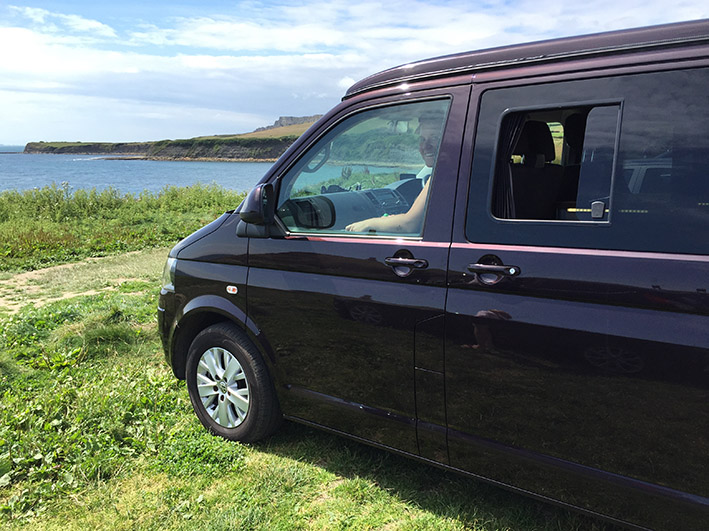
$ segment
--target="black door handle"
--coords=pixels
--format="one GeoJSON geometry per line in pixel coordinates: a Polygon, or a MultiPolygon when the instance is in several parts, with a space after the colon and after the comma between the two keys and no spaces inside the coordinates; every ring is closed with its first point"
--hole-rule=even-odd
{"type": "Polygon", "coordinates": [[[396,275],[400,277],[405,277],[411,274],[416,269],[424,269],[428,267],[428,262],[424,259],[418,259],[411,257],[403,256],[385,257],[385,264],[391,267],[396,275]]]}
{"type": "Polygon", "coordinates": [[[484,264],[477,263],[466,266],[470,272],[477,273],[490,273],[507,276],[516,276],[520,274],[521,270],[519,267],[510,265],[484,264]]]}
{"type": "Polygon", "coordinates": [[[404,266],[418,269],[422,269],[428,267],[428,262],[423,259],[410,258],[396,257],[389,257],[385,259],[385,263],[391,267],[395,267],[404,266]]]}

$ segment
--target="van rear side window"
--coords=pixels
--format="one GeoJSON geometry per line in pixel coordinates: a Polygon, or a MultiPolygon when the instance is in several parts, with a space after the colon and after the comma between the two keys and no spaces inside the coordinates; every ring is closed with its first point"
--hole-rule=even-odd
{"type": "Polygon", "coordinates": [[[709,68],[696,68],[679,70],[487,89],[480,97],[466,229],[470,242],[701,254],[709,253],[709,175],[706,170],[709,146],[709,68]]]}
{"type": "Polygon", "coordinates": [[[608,221],[613,161],[616,149],[616,136],[620,104],[599,106],[575,106],[569,108],[514,112],[506,115],[501,124],[497,155],[492,207],[493,216],[503,219],[557,220],[578,221],[608,221]]]}

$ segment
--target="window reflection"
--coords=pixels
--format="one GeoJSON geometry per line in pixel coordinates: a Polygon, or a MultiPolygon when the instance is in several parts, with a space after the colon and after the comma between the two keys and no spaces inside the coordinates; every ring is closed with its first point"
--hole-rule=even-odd
{"type": "Polygon", "coordinates": [[[433,174],[450,101],[446,99],[377,108],[351,116],[335,127],[307,151],[305,155],[282,179],[278,211],[280,218],[292,232],[337,232],[343,234],[360,233],[420,235],[431,178],[433,174]]]}

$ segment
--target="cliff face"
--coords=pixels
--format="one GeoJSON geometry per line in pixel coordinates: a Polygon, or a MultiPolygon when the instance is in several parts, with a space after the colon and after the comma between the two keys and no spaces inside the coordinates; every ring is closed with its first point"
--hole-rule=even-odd
{"type": "Polygon", "coordinates": [[[285,137],[283,138],[239,138],[227,139],[217,138],[164,141],[157,142],[152,145],[147,154],[149,158],[172,159],[215,159],[256,160],[274,160],[281,156],[298,137],[285,137]]]}
{"type": "Polygon", "coordinates": [[[254,132],[258,132],[270,130],[282,127],[286,127],[294,125],[303,124],[309,124],[313,123],[323,116],[322,114],[315,115],[302,117],[286,116],[282,116],[277,119],[272,126],[261,127],[254,130],[254,132]]]}
{"type": "Polygon", "coordinates": [[[28,143],[25,148],[25,153],[35,153],[99,155],[136,156],[157,159],[175,160],[180,159],[272,161],[278,158],[298,137],[290,136],[281,138],[221,138],[217,137],[138,143],[50,143],[38,142],[28,143]]]}
{"type": "Polygon", "coordinates": [[[69,154],[105,154],[128,155],[146,155],[153,143],[148,142],[140,143],[64,143],[58,142],[54,143],[36,142],[30,142],[25,147],[24,153],[46,153],[69,154]]]}

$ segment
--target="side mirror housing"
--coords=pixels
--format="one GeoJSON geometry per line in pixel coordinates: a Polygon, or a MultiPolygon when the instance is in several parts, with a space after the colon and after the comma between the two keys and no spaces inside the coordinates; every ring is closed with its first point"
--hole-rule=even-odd
{"type": "Polygon", "coordinates": [[[274,186],[270,183],[264,183],[256,186],[247,196],[239,212],[240,219],[247,223],[258,225],[269,225],[274,221],[275,207],[274,186]]]}
{"type": "Polygon", "coordinates": [[[285,236],[285,234],[275,221],[275,194],[273,185],[270,183],[264,183],[258,185],[249,193],[239,209],[239,215],[240,219],[236,227],[236,233],[238,237],[264,238],[280,238],[285,236]]]}

